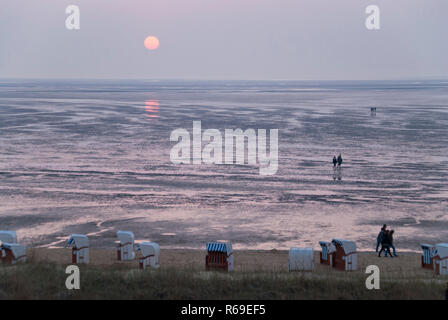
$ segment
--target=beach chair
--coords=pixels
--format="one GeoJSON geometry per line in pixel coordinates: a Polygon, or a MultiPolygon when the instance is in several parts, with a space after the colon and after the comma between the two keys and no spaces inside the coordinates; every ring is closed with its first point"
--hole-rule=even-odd
{"type": "Polygon", "coordinates": [[[206,242],[206,249],[207,253],[205,261],[206,270],[211,270],[234,271],[234,263],[232,246],[230,242],[206,242]]]}
{"type": "Polygon", "coordinates": [[[314,252],[312,248],[290,248],[289,254],[288,265],[289,271],[310,271],[314,270],[314,252]]]}
{"type": "Polygon", "coordinates": [[[117,259],[120,261],[126,261],[133,260],[135,259],[134,242],[134,235],[132,232],[128,231],[118,231],[117,234],[119,241],[117,248],[117,259]]]}
{"type": "Polygon", "coordinates": [[[17,238],[16,232],[14,231],[0,230],[0,241],[6,243],[18,243],[17,238]]]}
{"type": "Polygon", "coordinates": [[[333,255],[333,267],[339,270],[350,271],[357,270],[357,257],[356,246],[355,242],[347,240],[341,239],[333,239],[332,242],[335,248],[335,251],[333,255]]]}
{"type": "Polygon", "coordinates": [[[67,243],[67,245],[72,247],[72,263],[76,264],[81,263],[88,264],[89,262],[89,240],[87,236],[82,234],[72,234],[69,239],[67,243]]]}
{"type": "Polygon", "coordinates": [[[139,265],[140,269],[152,268],[156,269],[160,267],[160,248],[158,244],[153,242],[142,242],[137,245],[137,248],[139,252],[140,252],[142,257],[139,260],[139,265]]]}
{"type": "Polygon", "coordinates": [[[434,269],[433,260],[434,245],[428,244],[421,244],[422,251],[423,251],[421,259],[421,264],[422,268],[424,268],[432,270],[434,269]]]}
{"type": "Polygon", "coordinates": [[[26,262],[26,247],[22,245],[15,243],[9,243],[1,242],[0,246],[1,254],[1,259],[3,263],[10,264],[15,264],[19,262],[26,262]]]}
{"type": "Polygon", "coordinates": [[[440,244],[436,244],[433,253],[433,258],[432,256],[434,266],[434,270],[436,275],[448,275],[448,243],[438,243],[440,244]]]}
{"type": "Polygon", "coordinates": [[[329,265],[332,266],[333,264],[333,255],[335,251],[335,248],[332,242],[320,241],[319,243],[322,249],[322,251],[320,253],[320,263],[325,265],[329,265]]]}

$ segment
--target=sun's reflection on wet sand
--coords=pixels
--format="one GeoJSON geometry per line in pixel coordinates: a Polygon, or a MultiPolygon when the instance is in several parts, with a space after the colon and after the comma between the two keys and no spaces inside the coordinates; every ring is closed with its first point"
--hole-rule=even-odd
{"type": "Polygon", "coordinates": [[[159,118],[159,102],[156,100],[146,100],[145,103],[145,107],[146,115],[149,120],[153,120],[154,119],[159,118]]]}

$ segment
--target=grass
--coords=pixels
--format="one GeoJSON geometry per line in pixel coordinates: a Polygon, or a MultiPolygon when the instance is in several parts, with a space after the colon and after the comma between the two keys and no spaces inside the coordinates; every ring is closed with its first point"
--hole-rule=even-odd
{"type": "Polygon", "coordinates": [[[126,267],[89,265],[80,267],[81,275],[81,290],[67,290],[65,286],[65,265],[31,260],[26,263],[12,266],[0,265],[0,299],[227,299],[370,299],[443,299],[447,278],[415,278],[408,274],[392,278],[386,277],[381,281],[381,290],[367,290],[365,286],[366,274],[338,272],[336,277],[333,273],[290,272],[284,271],[240,271],[232,273],[206,272],[196,268],[167,268],[156,270],[145,270],[131,269],[126,267]]]}

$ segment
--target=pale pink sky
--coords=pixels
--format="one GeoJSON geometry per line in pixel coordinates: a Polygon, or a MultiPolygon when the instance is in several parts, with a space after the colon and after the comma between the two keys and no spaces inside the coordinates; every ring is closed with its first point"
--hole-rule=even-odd
{"type": "Polygon", "coordinates": [[[165,78],[210,79],[393,79],[434,77],[443,78],[448,76],[448,42],[446,38],[448,0],[338,0],[113,0],[2,0],[0,15],[0,78],[16,77],[61,78],[165,78]],[[372,4],[378,5],[381,10],[381,31],[368,31],[364,26],[366,6],[372,4]],[[79,5],[81,12],[81,30],[71,31],[65,29],[65,7],[70,4],[79,5]],[[160,49],[150,52],[144,48],[143,41],[147,35],[156,35],[160,40],[160,49]]]}

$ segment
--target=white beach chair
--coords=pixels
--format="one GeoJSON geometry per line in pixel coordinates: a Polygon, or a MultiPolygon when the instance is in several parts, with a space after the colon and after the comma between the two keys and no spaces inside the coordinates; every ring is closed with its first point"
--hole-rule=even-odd
{"type": "Polygon", "coordinates": [[[314,252],[312,248],[290,248],[289,255],[288,263],[289,271],[310,271],[314,270],[314,252]]]}
{"type": "Polygon", "coordinates": [[[137,245],[138,251],[140,251],[142,256],[143,257],[139,259],[139,264],[141,269],[152,268],[159,268],[160,266],[160,248],[158,244],[153,242],[142,242],[137,245]]]}
{"type": "Polygon", "coordinates": [[[82,234],[72,234],[69,239],[67,243],[67,245],[72,247],[72,263],[76,264],[79,263],[83,263],[88,264],[89,262],[89,240],[87,236],[82,234]]]}
{"type": "Polygon", "coordinates": [[[117,259],[120,261],[126,261],[133,260],[135,259],[134,242],[134,235],[132,232],[128,231],[118,231],[117,234],[119,241],[117,248],[117,259]]]}

